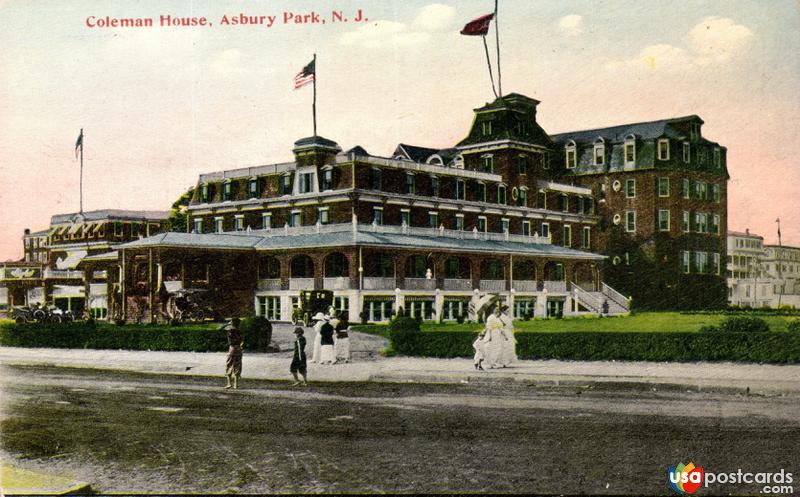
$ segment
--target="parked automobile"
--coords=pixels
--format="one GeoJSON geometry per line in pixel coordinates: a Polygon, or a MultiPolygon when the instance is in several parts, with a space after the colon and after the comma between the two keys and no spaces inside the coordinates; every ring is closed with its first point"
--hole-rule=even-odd
{"type": "Polygon", "coordinates": [[[175,314],[172,318],[181,321],[196,321],[201,322],[209,318],[215,321],[221,320],[220,312],[215,307],[215,297],[213,292],[203,289],[180,289],[170,295],[174,303],[175,314]]]}
{"type": "Polygon", "coordinates": [[[327,314],[334,301],[333,292],[328,290],[308,290],[300,292],[299,297],[298,307],[293,310],[292,317],[292,322],[296,325],[313,326],[316,321],[312,318],[318,313],[327,314]]]}

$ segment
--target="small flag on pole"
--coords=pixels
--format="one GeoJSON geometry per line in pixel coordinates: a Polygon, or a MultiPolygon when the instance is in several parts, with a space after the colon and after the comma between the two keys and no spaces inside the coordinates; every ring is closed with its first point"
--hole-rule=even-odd
{"type": "Polygon", "coordinates": [[[494,18],[494,14],[488,14],[469,22],[465,26],[459,33],[463,35],[474,36],[485,36],[488,32],[491,21],[494,18]]]}
{"type": "Polygon", "coordinates": [[[294,83],[295,84],[294,88],[298,89],[312,82],[314,82],[315,78],[315,60],[313,60],[308,64],[295,76],[294,83]]]}
{"type": "Polygon", "coordinates": [[[82,129],[76,141],[75,148],[75,156],[76,160],[79,156],[79,154],[82,150],[83,144],[83,134],[82,129]]]}
{"type": "Polygon", "coordinates": [[[775,222],[778,224],[777,231],[778,241],[779,247],[781,244],[781,235],[780,224],[780,220],[778,217],[775,222]]]}

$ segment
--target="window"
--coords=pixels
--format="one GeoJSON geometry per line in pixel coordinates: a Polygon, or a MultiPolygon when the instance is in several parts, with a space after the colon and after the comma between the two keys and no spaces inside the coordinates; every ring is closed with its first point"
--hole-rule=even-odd
{"type": "Polygon", "coordinates": [[[383,225],[383,208],[381,207],[374,207],[373,210],[373,224],[378,225],[383,225]]]}
{"type": "Polygon", "coordinates": [[[706,273],[708,269],[708,252],[695,252],[695,268],[696,272],[701,273],[706,273]]]}
{"type": "Polygon", "coordinates": [[[331,223],[330,211],[330,207],[323,207],[319,208],[318,215],[318,219],[320,224],[325,225],[331,223]]]}
{"type": "Polygon", "coordinates": [[[626,225],[625,223],[626,232],[636,232],[636,211],[625,211],[625,219],[626,225]]]}
{"type": "Polygon", "coordinates": [[[690,273],[690,253],[687,251],[682,251],[682,265],[683,271],[686,275],[690,273]]]}
{"type": "Polygon", "coordinates": [[[510,222],[508,218],[502,218],[501,221],[501,231],[504,233],[509,233],[510,231],[510,222]]]}
{"type": "Polygon", "coordinates": [[[438,212],[436,211],[430,211],[429,214],[429,227],[432,228],[438,228],[439,226],[439,219],[438,212]]]}
{"type": "Polygon", "coordinates": [[[455,198],[458,200],[466,200],[466,194],[465,181],[462,179],[456,179],[456,187],[455,198]]]}
{"type": "Polygon", "coordinates": [[[291,212],[289,219],[289,227],[298,227],[302,226],[302,211],[298,210],[295,210],[291,212]]]}
{"type": "Polygon", "coordinates": [[[477,200],[481,202],[486,202],[486,184],[482,182],[478,182],[477,200]]]}
{"type": "Polygon", "coordinates": [[[528,192],[527,188],[523,187],[519,190],[517,204],[521,207],[527,207],[528,199],[528,192]]]}
{"type": "Polygon", "coordinates": [[[681,226],[682,231],[688,233],[690,230],[690,212],[688,211],[683,211],[682,215],[682,219],[681,226]]]}
{"type": "Polygon", "coordinates": [[[720,234],[720,216],[715,214],[712,218],[712,228],[711,232],[716,234],[720,234]]]}
{"type": "Polygon", "coordinates": [[[262,213],[262,229],[270,229],[272,226],[272,214],[269,212],[265,213],[262,213]]]}
{"type": "Polygon", "coordinates": [[[547,209],[547,195],[545,191],[540,190],[538,193],[538,207],[542,209],[547,209]]]}
{"type": "Polygon", "coordinates": [[[582,197],[578,197],[577,200],[577,212],[580,214],[584,214],[585,210],[584,204],[586,200],[582,197]]]}
{"type": "Polygon", "coordinates": [[[705,213],[695,213],[695,231],[698,233],[707,233],[707,217],[705,213]]]}
{"type": "Polygon", "coordinates": [[[487,230],[487,218],[484,216],[479,216],[478,219],[478,223],[477,228],[479,232],[486,232],[487,230]]]}
{"type": "Polygon", "coordinates": [[[233,191],[232,182],[229,180],[223,184],[223,201],[230,201],[232,198],[232,189],[233,191]]]}
{"type": "Polygon", "coordinates": [[[636,194],[636,188],[635,179],[627,179],[626,182],[625,192],[626,198],[635,198],[636,194]]]}
{"type": "Polygon", "coordinates": [[[545,238],[549,238],[550,236],[550,230],[549,223],[543,222],[540,227],[540,236],[545,238]]]}
{"type": "Polygon", "coordinates": [[[290,173],[285,173],[281,178],[279,190],[279,195],[289,195],[292,193],[292,189],[293,175],[290,173]]]}
{"type": "Polygon", "coordinates": [[[410,214],[410,210],[408,209],[401,209],[401,226],[409,226],[410,224],[409,218],[410,214]]]}
{"type": "Polygon", "coordinates": [[[700,136],[700,125],[697,123],[691,123],[690,126],[690,138],[692,141],[696,141],[700,136]]]}
{"type": "Polygon", "coordinates": [[[278,321],[281,319],[280,306],[280,297],[276,296],[258,296],[258,315],[266,318],[271,321],[278,321]]]}
{"type": "Polygon", "coordinates": [[[670,197],[670,182],[668,177],[659,177],[658,180],[658,197],[670,197]]]}
{"type": "Polygon", "coordinates": [[[139,236],[139,233],[140,225],[136,223],[132,223],[131,226],[131,238],[135,238],[139,236]]]}
{"type": "Polygon", "coordinates": [[[507,202],[507,190],[506,186],[501,184],[502,185],[498,185],[497,190],[497,202],[501,204],[506,204],[507,202]]]}
{"type": "Polygon", "coordinates": [[[463,231],[464,229],[464,215],[462,214],[456,214],[455,221],[455,229],[459,231],[463,231]]]}
{"type": "Polygon", "coordinates": [[[714,274],[720,274],[720,257],[719,253],[714,253],[710,254],[712,255],[711,262],[711,272],[714,274]]]}
{"type": "Polygon", "coordinates": [[[193,220],[193,226],[194,224],[193,231],[195,233],[203,233],[203,219],[201,218],[197,218],[193,220]]]}
{"type": "Polygon", "coordinates": [[[658,139],[658,159],[664,161],[669,160],[670,156],[669,151],[669,139],[658,139]]]}
{"type": "Polygon", "coordinates": [[[483,171],[489,173],[494,173],[494,159],[492,155],[485,155],[481,158],[483,158],[483,171]]]}
{"type": "Polygon", "coordinates": [[[711,187],[712,195],[712,199],[717,203],[721,202],[721,198],[720,185],[718,184],[712,184],[711,187]]]}
{"type": "Polygon", "coordinates": [[[313,173],[304,173],[300,174],[299,193],[303,194],[304,193],[308,193],[313,192],[313,182],[312,184],[313,177],[313,173]]]}
{"type": "Polygon", "coordinates": [[[658,210],[658,227],[659,231],[670,231],[670,210],[658,210]]]}
{"type": "Polygon", "coordinates": [[[258,179],[254,178],[251,178],[248,182],[248,194],[249,198],[254,198],[258,197],[259,194],[258,189],[258,179]]]}
{"type": "Polygon", "coordinates": [[[683,157],[683,162],[687,164],[690,162],[691,146],[689,142],[684,142],[683,144],[682,153],[683,157]]]}
{"type": "Polygon", "coordinates": [[[591,244],[591,228],[589,227],[583,227],[582,234],[582,248],[590,248],[591,244]]]}
{"type": "Polygon", "coordinates": [[[328,191],[333,189],[333,168],[327,168],[322,170],[322,183],[321,187],[322,191],[328,191]]]}
{"type": "Polygon", "coordinates": [[[209,192],[209,185],[207,184],[202,184],[200,188],[200,193],[201,201],[205,203],[209,201],[210,197],[209,192]]]}
{"type": "Polygon", "coordinates": [[[569,142],[566,146],[566,163],[565,165],[567,169],[572,169],[576,167],[577,154],[575,142],[569,142]]]}
{"type": "Polygon", "coordinates": [[[405,194],[412,194],[410,195],[416,194],[416,175],[412,173],[406,173],[405,194]]]}
{"type": "Polygon", "coordinates": [[[564,225],[563,226],[563,246],[567,247],[571,247],[571,225],[567,224],[566,224],[564,225]]]}
{"type": "Polygon", "coordinates": [[[522,222],[522,235],[525,236],[530,236],[531,234],[531,222],[526,220],[522,222]]]}
{"type": "Polygon", "coordinates": [[[630,134],[625,141],[624,147],[625,165],[632,165],[635,163],[636,153],[636,145],[635,138],[630,134]]]}
{"type": "Polygon", "coordinates": [[[222,217],[215,217],[214,222],[215,220],[215,231],[218,233],[222,233],[224,230],[224,221],[222,217]]]}
{"type": "Polygon", "coordinates": [[[115,220],[114,225],[114,235],[117,237],[121,237],[123,234],[123,226],[121,222],[115,220]]]}
{"type": "Polygon", "coordinates": [[[244,216],[242,215],[235,215],[234,218],[234,227],[235,231],[243,231],[244,229],[244,216]]]}
{"type": "Polygon", "coordinates": [[[700,165],[705,165],[707,164],[708,156],[708,150],[704,147],[702,147],[698,149],[698,161],[700,165]]]}
{"type": "Polygon", "coordinates": [[[490,121],[483,121],[482,124],[482,135],[484,136],[488,136],[492,134],[492,122],[490,121]]]}
{"type": "Polygon", "coordinates": [[[593,150],[593,165],[604,165],[605,148],[604,144],[601,139],[600,141],[595,142],[593,150]]]}
{"type": "Polygon", "coordinates": [[[430,177],[431,183],[431,188],[432,194],[434,197],[438,197],[440,192],[440,187],[439,178],[436,176],[432,176],[430,177]]]}
{"type": "Polygon", "coordinates": [[[707,188],[707,184],[703,181],[698,181],[695,185],[695,190],[696,198],[701,199],[707,199],[708,195],[707,188]]]}
{"type": "Polygon", "coordinates": [[[374,190],[382,190],[382,171],[378,168],[371,168],[370,173],[370,188],[374,190]]]}
{"type": "Polygon", "coordinates": [[[517,170],[518,174],[528,174],[528,166],[529,162],[528,160],[528,156],[524,155],[517,156],[517,170]]]}
{"type": "Polygon", "coordinates": [[[713,153],[713,163],[715,168],[721,168],[721,150],[718,148],[714,148],[713,153]]]}
{"type": "Polygon", "coordinates": [[[569,212],[569,199],[568,195],[564,194],[559,197],[560,210],[563,212],[569,212]]]}

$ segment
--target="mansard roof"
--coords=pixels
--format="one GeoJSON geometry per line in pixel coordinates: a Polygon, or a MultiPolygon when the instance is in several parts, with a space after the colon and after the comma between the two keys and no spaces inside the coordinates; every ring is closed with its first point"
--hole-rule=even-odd
{"type": "Polygon", "coordinates": [[[396,148],[392,155],[394,157],[401,156],[413,162],[425,163],[430,156],[438,153],[439,149],[423,147],[400,143],[396,148]]]}
{"type": "Polygon", "coordinates": [[[639,139],[647,140],[661,138],[672,138],[676,139],[685,138],[685,135],[670,125],[693,121],[702,125],[703,121],[696,115],[685,116],[653,121],[627,124],[609,127],[561,133],[550,135],[553,141],[562,145],[574,140],[577,144],[584,143],[591,143],[602,137],[606,142],[617,143],[624,142],[627,137],[632,135],[639,139]]]}
{"type": "Polygon", "coordinates": [[[536,106],[541,102],[515,92],[498,98],[494,101],[474,110],[475,116],[472,126],[467,137],[456,145],[460,149],[476,145],[501,141],[514,141],[551,148],[553,144],[551,139],[536,121],[536,106]],[[490,129],[483,124],[491,121],[490,129]]]}
{"type": "Polygon", "coordinates": [[[59,214],[51,216],[51,225],[85,221],[83,222],[100,221],[161,221],[166,220],[169,216],[169,211],[151,211],[133,210],[105,209],[104,210],[86,211],[82,213],[77,213],[59,214]]]}

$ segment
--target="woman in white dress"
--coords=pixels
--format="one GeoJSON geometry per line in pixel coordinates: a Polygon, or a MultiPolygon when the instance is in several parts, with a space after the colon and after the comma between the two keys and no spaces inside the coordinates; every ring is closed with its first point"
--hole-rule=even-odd
{"type": "Polygon", "coordinates": [[[486,319],[486,335],[484,347],[484,353],[485,357],[484,362],[488,368],[494,368],[499,366],[500,364],[504,343],[507,339],[504,329],[504,324],[500,317],[501,315],[500,305],[495,303],[494,312],[486,319]]]}
{"type": "Polygon", "coordinates": [[[510,315],[508,306],[503,305],[501,308],[501,314],[500,319],[503,323],[503,329],[506,340],[502,341],[502,350],[500,358],[500,363],[502,367],[507,367],[517,360],[516,347],[516,341],[514,335],[513,321],[510,315]]]}
{"type": "Polygon", "coordinates": [[[313,340],[312,357],[310,362],[315,363],[320,362],[321,356],[321,336],[320,332],[322,327],[326,322],[325,315],[321,313],[317,313],[313,318],[316,322],[313,327],[315,334],[313,340]]]}

